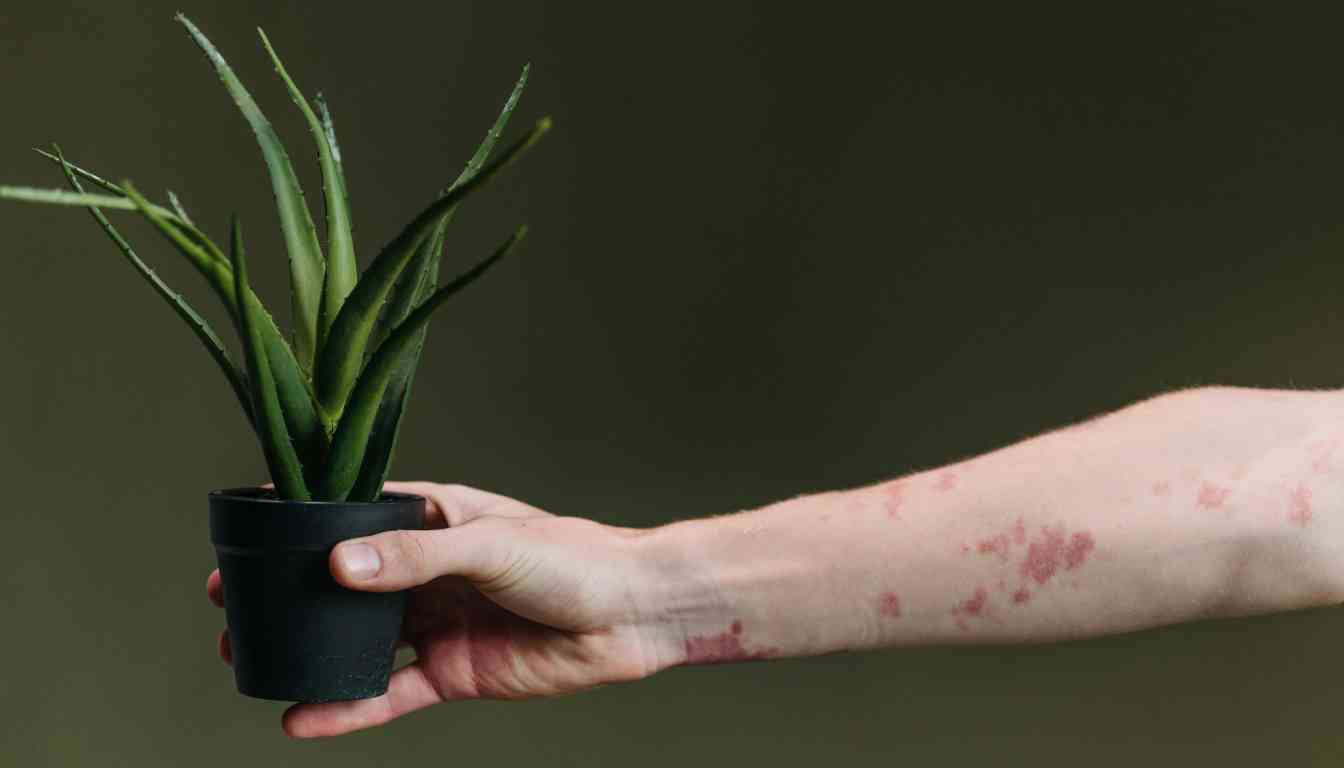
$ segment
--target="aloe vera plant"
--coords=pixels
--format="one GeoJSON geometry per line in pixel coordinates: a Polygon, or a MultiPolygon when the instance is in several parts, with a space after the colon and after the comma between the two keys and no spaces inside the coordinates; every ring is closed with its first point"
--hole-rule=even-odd
{"type": "Polygon", "coordinates": [[[319,94],[312,103],[303,95],[263,31],[258,30],[264,48],[289,95],[305,119],[317,149],[325,208],[325,250],[289,157],[274,128],[220,53],[193,23],[180,13],[177,18],[203,51],[255,135],[270,178],[291,271],[291,333],[287,337],[250,287],[241,223],[232,218],[227,254],[197,226],[175,194],[169,191],[167,207],[151,202],[129,182],[114,183],[67,160],[58,147],[37,151],[60,167],[70,190],[0,186],[0,199],[84,207],[131,265],[190,328],[224,374],[262,448],[278,496],[290,500],[369,501],[379,497],[397,439],[431,314],[515,248],[526,232],[521,226],[485,259],[440,286],[439,265],[447,227],[460,203],[533,146],[551,125],[545,118],[491,159],[529,76],[526,66],[501,111],[460,175],[359,271],[343,162],[330,112],[319,94]],[[176,291],[166,284],[145,262],[105,215],[108,210],[138,213],[200,273],[227,310],[241,340],[242,362],[234,362],[216,330],[176,291]]]}

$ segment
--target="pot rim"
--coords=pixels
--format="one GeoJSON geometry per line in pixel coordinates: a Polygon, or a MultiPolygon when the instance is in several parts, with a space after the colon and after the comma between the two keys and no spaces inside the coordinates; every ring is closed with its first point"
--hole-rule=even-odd
{"type": "Polygon", "coordinates": [[[409,502],[426,502],[426,498],[419,495],[383,491],[377,500],[369,501],[340,501],[294,500],[283,499],[275,496],[273,490],[260,487],[235,487],[210,491],[208,495],[211,500],[218,499],[265,506],[282,506],[291,507],[298,506],[316,508],[336,508],[336,507],[397,505],[409,502]]]}

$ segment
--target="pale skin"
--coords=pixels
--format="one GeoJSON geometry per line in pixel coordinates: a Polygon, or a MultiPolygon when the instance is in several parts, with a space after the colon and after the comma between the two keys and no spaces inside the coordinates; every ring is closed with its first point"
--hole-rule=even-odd
{"type": "MultiPolygon", "coordinates": [[[[294,737],[330,736],[368,728],[442,701],[556,695],[608,683],[641,679],[673,666],[928,645],[1031,643],[1097,636],[1204,618],[1240,616],[1336,604],[1344,595],[1344,393],[1207,388],[1163,395],[1074,427],[1052,432],[963,462],[858,489],[808,495],[744,512],[635,531],[547,513],[524,503],[464,486],[391,482],[388,489],[424,495],[430,531],[390,533],[343,543],[332,552],[331,571],[339,583],[357,590],[413,590],[404,634],[418,660],[394,673],[387,695],[363,701],[294,706],[284,716],[284,730],[294,737]]],[[[223,603],[217,571],[206,583],[212,602],[223,603]]]]}

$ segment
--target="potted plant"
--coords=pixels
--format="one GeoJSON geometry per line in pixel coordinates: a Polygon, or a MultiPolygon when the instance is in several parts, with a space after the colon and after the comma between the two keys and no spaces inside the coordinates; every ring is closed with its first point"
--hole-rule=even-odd
{"type": "Polygon", "coordinates": [[[236,681],[240,693],[261,698],[313,702],[373,697],[386,691],[404,606],[404,594],[358,593],[340,588],[329,575],[326,557],[339,540],[422,525],[424,499],[382,492],[431,314],[515,248],[525,233],[521,227],[485,259],[440,286],[438,276],[446,229],[459,204],[532,146],[551,125],[545,118],[495,158],[490,158],[526,83],[526,67],[499,115],[461,174],[359,272],[342,161],[331,117],[320,94],[311,105],[292,80],[263,31],[260,38],[283,83],[308,124],[317,147],[323,183],[326,233],[324,250],[289,157],[268,120],[218,51],[190,20],[177,17],[205,53],[258,140],[274,192],[290,266],[292,324],[288,339],[250,287],[242,229],[236,215],[231,222],[227,253],[204,234],[171,191],[167,208],[148,201],[130,182],[115,184],[66,160],[57,147],[42,153],[62,169],[71,191],[0,186],[0,199],[85,207],[127,260],[188,326],[218,364],[260,442],[274,489],[244,488],[209,493],[210,529],[223,581],[236,681]],[[145,264],[103,213],[108,210],[137,212],[197,269],[225,306],[241,340],[242,364],[236,364],[210,324],[145,264]]]}

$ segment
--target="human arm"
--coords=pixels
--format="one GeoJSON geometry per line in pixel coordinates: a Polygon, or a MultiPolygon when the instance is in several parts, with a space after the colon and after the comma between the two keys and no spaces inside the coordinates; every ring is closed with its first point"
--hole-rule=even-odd
{"type": "Polygon", "coordinates": [[[869,487],[804,496],[745,513],[688,521],[640,532],[550,515],[515,501],[461,487],[417,484],[396,487],[427,495],[442,530],[384,535],[339,546],[331,562],[338,581],[359,590],[415,587],[407,634],[420,660],[395,674],[389,696],[361,702],[298,706],[287,715],[286,727],[295,736],[326,735],[367,727],[442,699],[544,695],[646,676],[671,666],[926,644],[1036,642],[1118,632],[1186,620],[1273,611],[1338,602],[1344,580],[1337,565],[1344,540],[1338,479],[1344,470],[1344,402],[1339,394],[1208,389],[1166,395],[1066,430],[1057,431],[960,463],[869,487]],[[371,577],[357,575],[344,560],[364,543],[381,554],[371,577]]]}
{"type": "Polygon", "coordinates": [[[1067,429],[1055,431],[961,463],[861,489],[804,496],[736,516],[680,523],[656,530],[645,543],[662,589],[650,602],[661,607],[681,649],[672,659],[698,661],[823,653],[849,649],[938,644],[1040,642],[1121,632],[1195,619],[1244,615],[1336,603],[1344,597],[1344,395],[1332,392],[1288,392],[1211,388],[1168,394],[1067,429]]]}

